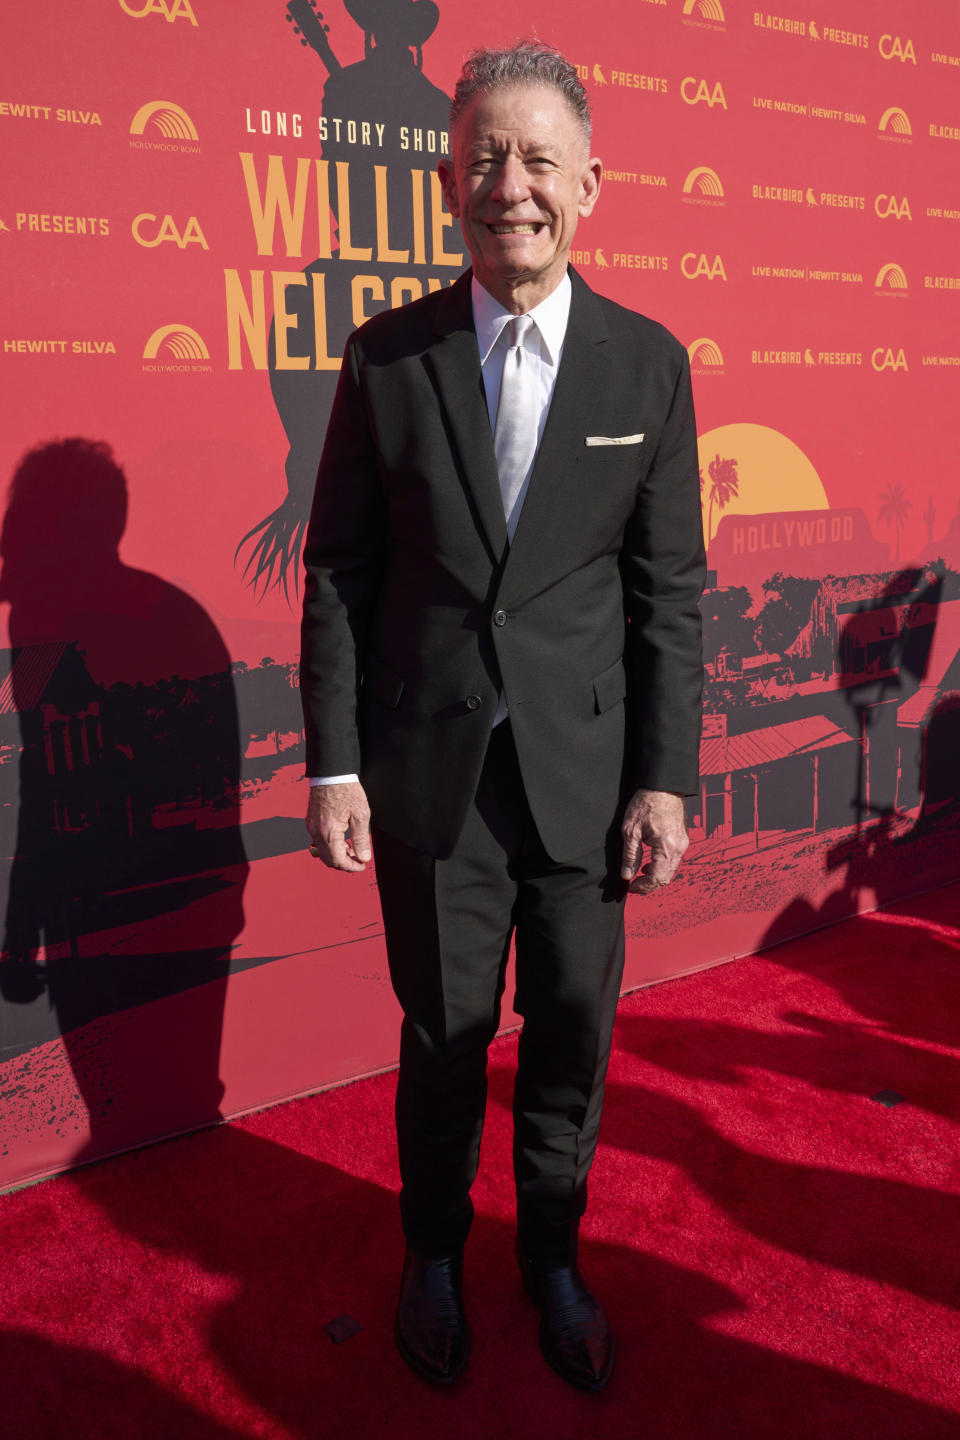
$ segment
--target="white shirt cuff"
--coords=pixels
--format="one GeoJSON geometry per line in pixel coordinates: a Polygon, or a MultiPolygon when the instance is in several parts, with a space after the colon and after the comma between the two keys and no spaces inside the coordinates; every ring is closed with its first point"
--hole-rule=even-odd
{"type": "Polygon", "coordinates": [[[356,774],[341,774],[343,775],[312,777],[309,777],[309,782],[311,786],[329,785],[340,783],[359,783],[359,776],[356,774]]]}

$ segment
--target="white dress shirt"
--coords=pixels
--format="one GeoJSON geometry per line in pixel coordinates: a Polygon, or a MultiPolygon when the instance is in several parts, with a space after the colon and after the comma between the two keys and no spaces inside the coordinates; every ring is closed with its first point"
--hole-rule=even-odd
{"type": "MultiPolygon", "coordinates": [[[[565,272],[562,281],[547,298],[527,312],[535,323],[525,343],[526,359],[536,378],[539,415],[537,441],[539,447],[553,395],[569,317],[572,289],[569,274],[565,272]]],[[[509,347],[509,323],[513,317],[473,276],[471,288],[472,307],[491,433],[495,432],[500,388],[506,354],[509,347]]],[[[336,776],[311,777],[311,785],[357,782],[356,773],[336,776]]],[[[528,473],[514,512],[514,529],[525,497],[530,477],[528,473]]],[[[499,724],[507,715],[506,703],[501,693],[493,724],[499,724]]]]}
{"type": "MultiPolygon", "coordinates": [[[[541,441],[553,394],[568,321],[572,288],[569,276],[566,272],[560,285],[543,301],[527,313],[536,325],[525,342],[526,360],[536,380],[538,407],[537,447],[541,441]]],[[[472,306],[491,431],[495,433],[500,390],[505,358],[509,345],[509,323],[514,317],[473,278],[472,283],[472,306]]],[[[530,479],[528,473],[514,515],[514,530],[530,479]]]]}

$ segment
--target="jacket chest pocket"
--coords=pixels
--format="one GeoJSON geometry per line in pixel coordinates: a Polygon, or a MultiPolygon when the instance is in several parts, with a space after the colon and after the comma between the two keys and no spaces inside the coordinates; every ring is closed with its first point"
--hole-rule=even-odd
{"type": "Polygon", "coordinates": [[[647,469],[645,449],[643,445],[625,446],[601,446],[585,448],[579,457],[576,472],[577,489],[586,514],[595,517],[604,516],[618,522],[626,519],[632,511],[647,469]]]}

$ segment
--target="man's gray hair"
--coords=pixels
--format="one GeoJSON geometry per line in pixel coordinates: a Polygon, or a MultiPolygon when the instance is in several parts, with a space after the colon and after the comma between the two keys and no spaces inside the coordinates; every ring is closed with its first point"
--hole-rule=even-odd
{"type": "Polygon", "coordinates": [[[497,50],[480,48],[472,52],[465,61],[451,102],[450,129],[454,131],[464,111],[475,96],[501,87],[524,85],[554,88],[562,94],[578,122],[588,144],[591,136],[591,113],[589,99],[575,68],[556,48],[535,38],[517,41],[512,47],[497,50]]]}

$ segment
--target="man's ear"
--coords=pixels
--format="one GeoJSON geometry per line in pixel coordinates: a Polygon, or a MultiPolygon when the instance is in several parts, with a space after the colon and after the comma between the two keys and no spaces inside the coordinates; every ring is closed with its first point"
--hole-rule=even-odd
{"type": "Polygon", "coordinates": [[[602,179],[602,162],[595,157],[588,161],[581,178],[581,193],[578,210],[581,217],[589,216],[595,206],[600,190],[602,179]]]}
{"type": "Polygon", "coordinates": [[[459,218],[459,207],[455,174],[451,160],[442,159],[438,162],[437,171],[448,210],[454,218],[459,218]]]}

